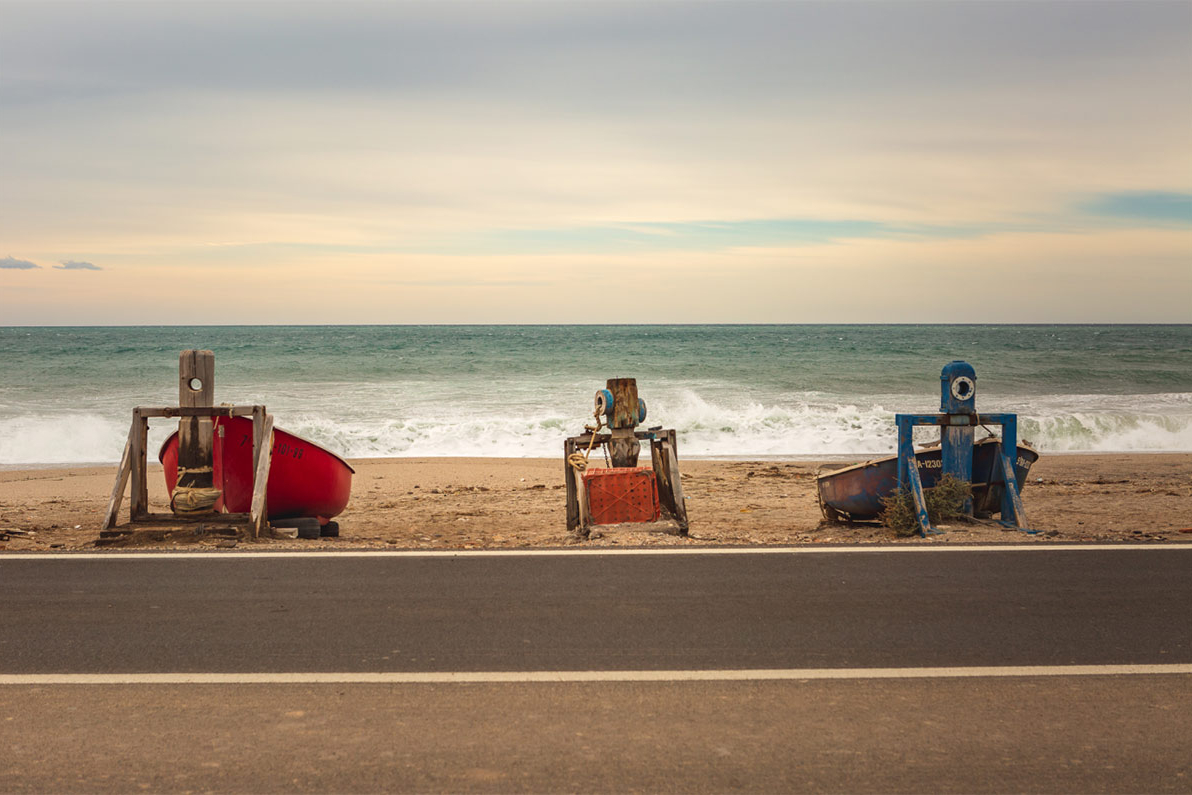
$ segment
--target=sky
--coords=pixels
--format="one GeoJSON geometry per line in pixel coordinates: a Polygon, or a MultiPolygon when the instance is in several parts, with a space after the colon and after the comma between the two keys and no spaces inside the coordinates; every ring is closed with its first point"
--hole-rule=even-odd
{"type": "Polygon", "coordinates": [[[1192,322],[1192,2],[705,2],[81,3],[0,1],[0,325],[570,323],[1192,322]]]}

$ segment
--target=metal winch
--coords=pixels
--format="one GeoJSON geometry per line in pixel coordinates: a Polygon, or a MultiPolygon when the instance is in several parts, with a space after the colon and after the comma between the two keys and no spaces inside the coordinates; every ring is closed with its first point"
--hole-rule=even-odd
{"type": "Polygon", "coordinates": [[[639,431],[647,416],[646,402],[638,396],[636,380],[632,378],[613,378],[595,393],[593,425],[586,425],[583,434],[565,439],[564,446],[568,529],[586,537],[592,525],[666,520],[673,523],[679,534],[686,535],[688,525],[678,465],[676,431],[659,426],[639,431]],[[589,457],[598,445],[608,466],[602,468],[589,468],[589,457]],[[651,467],[638,467],[642,441],[650,443],[651,467]]]}

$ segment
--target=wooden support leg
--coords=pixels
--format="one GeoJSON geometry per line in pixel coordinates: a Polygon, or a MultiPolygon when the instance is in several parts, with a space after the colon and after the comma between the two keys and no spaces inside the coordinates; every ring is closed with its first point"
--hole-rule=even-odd
{"type": "Polygon", "coordinates": [[[1001,449],[998,457],[1005,482],[1001,510],[1003,522],[1010,523],[1012,514],[1014,526],[1022,530],[1027,530],[1027,521],[1018,489],[1015,471],[1015,460],[1017,456],[1017,415],[1007,415],[1003,420],[1003,429],[1001,449]]]}
{"type": "Polygon", "coordinates": [[[139,409],[134,409],[134,414],[132,438],[130,475],[131,481],[130,506],[130,521],[143,520],[148,514],[147,455],[148,420],[139,409]]]}
{"type": "Polygon", "coordinates": [[[138,422],[135,413],[124,448],[115,483],[111,493],[105,518],[101,530],[110,530],[118,524],[118,512],[130,477],[132,462],[133,441],[138,429],[138,422]]]}
{"type": "Polygon", "coordinates": [[[567,438],[564,442],[564,462],[566,493],[566,516],[567,528],[569,532],[577,532],[580,524],[580,514],[577,493],[577,474],[569,459],[571,455],[577,452],[576,442],[567,438]]]}
{"type": "MultiPolygon", "coordinates": [[[[1004,453],[998,456],[1005,482],[1004,487],[1004,505],[1010,508],[1013,523],[1016,527],[1029,533],[1034,532],[1029,530],[1025,513],[1017,485],[1013,464],[1009,456],[1004,453]]],[[[1011,522],[1011,517],[1008,517],[1006,507],[1003,507],[1002,516],[1002,522],[1011,522]]]]}
{"type": "Polygon", "coordinates": [[[917,514],[917,518],[921,536],[925,537],[936,532],[932,526],[926,508],[925,497],[915,461],[912,457],[907,469],[909,487],[917,514]]]}
{"type": "Polygon", "coordinates": [[[898,449],[898,489],[906,489],[910,492],[916,511],[921,536],[935,533],[926,510],[925,500],[913,447],[913,431],[914,425],[913,416],[900,414],[895,416],[899,434],[898,449]]]}
{"type": "Polygon", "coordinates": [[[258,409],[254,411],[254,443],[253,447],[254,463],[254,473],[253,490],[250,513],[250,517],[254,537],[259,537],[267,527],[267,491],[273,441],[273,416],[258,409]]]}
{"type": "Polygon", "coordinates": [[[675,519],[679,526],[680,535],[687,535],[689,527],[687,512],[682,486],[674,440],[674,432],[672,431],[661,445],[674,506],[674,513],[675,519]]]}
{"type": "Polygon", "coordinates": [[[662,448],[663,441],[656,437],[650,441],[651,464],[655,475],[661,507],[668,518],[675,518],[676,510],[673,492],[670,486],[665,460],[665,454],[662,448]]]}
{"type": "Polygon", "coordinates": [[[589,511],[588,496],[586,492],[586,486],[581,473],[575,478],[576,486],[576,499],[579,515],[578,534],[586,539],[589,536],[591,528],[591,519],[589,511]]]}

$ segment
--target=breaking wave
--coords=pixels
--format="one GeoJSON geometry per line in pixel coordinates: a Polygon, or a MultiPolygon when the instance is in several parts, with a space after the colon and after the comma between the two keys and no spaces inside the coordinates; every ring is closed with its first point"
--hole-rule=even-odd
{"type": "MultiPolygon", "coordinates": [[[[936,409],[920,396],[853,397],[816,393],[764,396],[729,393],[720,388],[710,397],[689,388],[663,389],[651,403],[647,426],[662,425],[678,429],[681,452],[685,457],[752,458],[804,458],[878,455],[895,451],[897,439],[893,421],[894,411],[930,412],[936,409]]],[[[405,409],[380,402],[337,399],[313,411],[287,407],[282,399],[270,403],[278,425],[350,458],[467,456],[472,457],[561,457],[563,438],[580,432],[587,418],[575,405],[540,405],[524,399],[515,409],[478,400],[423,402],[405,409]],[[355,406],[355,416],[336,415],[337,406],[355,406]]],[[[992,410],[1018,410],[1021,436],[1045,452],[1192,451],[1192,393],[1152,395],[1095,395],[987,398],[992,410]]],[[[0,467],[109,463],[119,460],[128,431],[128,413],[64,413],[23,414],[0,419],[0,467]]],[[[153,453],[172,430],[168,422],[151,425],[150,448],[153,453]]]]}

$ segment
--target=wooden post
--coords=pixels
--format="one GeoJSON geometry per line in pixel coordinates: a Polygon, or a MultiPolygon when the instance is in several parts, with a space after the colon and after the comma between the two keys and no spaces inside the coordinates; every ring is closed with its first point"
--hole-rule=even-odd
{"type": "Polygon", "coordinates": [[[579,509],[577,491],[577,474],[569,459],[571,455],[577,452],[576,442],[567,438],[564,442],[564,460],[566,495],[566,519],[568,532],[577,532],[579,525],[579,509]]]}
{"type": "Polygon", "coordinates": [[[606,387],[613,396],[613,415],[609,423],[611,439],[609,445],[610,458],[613,467],[637,467],[641,444],[635,438],[634,429],[638,421],[639,401],[635,378],[615,378],[607,380],[606,387]]]}
{"type": "Polygon", "coordinates": [[[585,483],[581,475],[575,478],[576,486],[576,494],[579,517],[579,526],[578,531],[580,535],[586,538],[590,533],[591,521],[585,483]]]}
{"type": "Polygon", "coordinates": [[[676,431],[668,430],[666,440],[662,445],[667,467],[675,509],[675,519],[679,525],[681,535],[687,535],[689,526],[685,501],[681,481],[681,474],[678,468],[676,431]]]}
{"type": "Polygon", "coordinates": [[[147,451],[148,419],[142,414],[140,407],[133,410],[133,427],[131,432],[130,469],[131,488],[130,499],[130,520],[135,521],[143,518],[148,514],[147,451]]]}
{"type": "Polygon", "coordinates": [[[664,510],[677,524],[680,536],[688,533],[687,513],[682,490],[680,474],[673,444],[674,430],[657,432],[661,438],[655,438],[651,443],[651,453],[652,463],[657,483],[660,501],[664,510]]]}
{"type": "Polygon", "coordinates": [[[253,418],[254,428],[254,441],[253,450],[254,472],[253,491],[250,510],[250,519],[254,537],[259,537],[267,525],[267,491],[272,449],[273,415],[264,413],[263,408],[258,407],[254,412],[253,418]]]}
{"type": "MultiPolygon", "coordinates": [[[[213,489],[213,422],[211,417],[183,417],[179,421],[178,488],[213,489]]],[[[187,350],[181,352],[179,360],[179,407],[209,407],[214,405],[214,353],[208,350],[187,350]]]]}

